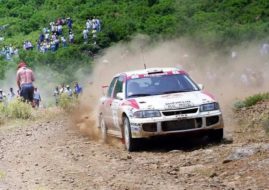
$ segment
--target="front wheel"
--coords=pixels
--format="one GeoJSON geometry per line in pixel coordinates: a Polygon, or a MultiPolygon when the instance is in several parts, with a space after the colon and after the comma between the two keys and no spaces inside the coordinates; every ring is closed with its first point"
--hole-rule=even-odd
{"type": "Polygon", "coordinates": [[[124,133],[124,137],[125,147],[127,151],[132,152],[130,151],[135,151],[137,148],[137,143],[136,139],[133,139],[131,134],[130,123],[128,118],[126,117],[125,116],[123,123],[124,133]]]}

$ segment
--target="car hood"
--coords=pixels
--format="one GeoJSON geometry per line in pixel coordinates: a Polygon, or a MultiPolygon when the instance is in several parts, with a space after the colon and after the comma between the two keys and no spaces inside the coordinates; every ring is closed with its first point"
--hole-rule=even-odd
{"type": "Polygon", "coordinates": [[[158,110],[177,109],[181,109],[198,106],[202,104],[210,103],[211,102],[215,102],[214,97],[208,93],[201,91],[193,91],[191,92],[185,92],[168,94],[151,96],[141,97],[135,98],[136,102],[141,110],[150,110],[154,109],[158,110]]]}

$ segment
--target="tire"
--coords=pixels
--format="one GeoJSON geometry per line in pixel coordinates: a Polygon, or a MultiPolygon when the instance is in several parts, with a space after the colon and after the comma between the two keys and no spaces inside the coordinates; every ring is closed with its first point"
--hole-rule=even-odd
{"type": "Polygon", "coordinates": [[[137,139],[133,139],[131,134],[130,123],[128,118],[126,117],[124,117],[123,123],[124,137],[125,147],[127,151],[131,152],[137,150],[138,142],[137,144],[137,139]]]}
{"type": "Polygon", "coordinates": [[[223,139],[224,133],[223,128],[219,129],[215,129],[211,131],[210,130],[209,137],[210,141],[217,142],[221,142],[223,139]]]}
{"type": "Polygon", "coordinates": [[[100,131],[101,141],[104,143],[108,142],[107,141],[107,128],[105,122],[105,120],[104,120],[102,115],[100,115],[100,131]]]}

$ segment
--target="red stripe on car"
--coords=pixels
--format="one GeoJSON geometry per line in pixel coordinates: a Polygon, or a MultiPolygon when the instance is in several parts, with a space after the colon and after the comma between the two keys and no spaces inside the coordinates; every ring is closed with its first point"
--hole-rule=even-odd
{"type": "Polygon", "coordinates": [[[127,100],[122,103],[122,106],[128,105],[126,106],[131,106],[132,108],[139,109],[139,106],[135,99],[129,99],[131,100],[127,100]]]}
{"type": "Polygon", "coordinates": [[[202,91],[202,93],[208,96],[214,100],[216,100],[214,96],[208,92],[206,91],[202,91]]]}

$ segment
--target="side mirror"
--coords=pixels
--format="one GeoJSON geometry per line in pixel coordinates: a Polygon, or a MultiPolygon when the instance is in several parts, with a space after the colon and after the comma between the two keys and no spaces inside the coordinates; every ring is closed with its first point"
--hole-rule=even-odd
{"type": "Polygon", "coordinates": [[[122,92],[118,92],[120,93],[117,93],[116,98],[117,96],[117,99],[123,100],[124,98],[124,94],[122,92]]]}
{"type": "Polygon", "coordinates": [[[200,90],[203,90],[204,89],[204,85],[202,84],[198,84],[198,88],[199,86],[200,90]]]}
{"type": "Polygon", "coordinates": [[[102,88],[102,95],[105,96],[106,94],[106,89],[109,87],[107,85],[103,85],[102,88]]]}

